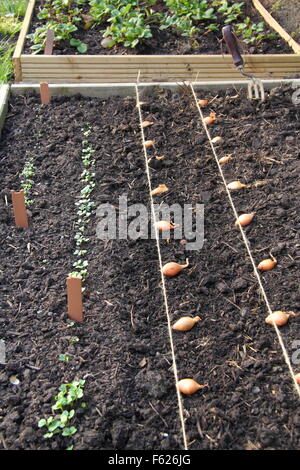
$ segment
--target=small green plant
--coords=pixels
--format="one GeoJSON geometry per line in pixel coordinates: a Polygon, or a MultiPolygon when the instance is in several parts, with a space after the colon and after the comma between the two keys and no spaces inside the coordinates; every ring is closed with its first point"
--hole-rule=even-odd
{"type": "Polygon", "coordinates": [[[243,22],[236,25],[235,28],[235,34],[240,35],[245,43],[257,43],[264,39],[272,39],[276,38],[276,33],[265,33],[265,26],[264,22],[252,23],[250,18],[246,17],[243,22]]]}
{"type": "Polygon", "coordinates": [[[46,427],[48,431],[44,434],[44,438],[52,438],[55,434],[60,434],[65,437],[73,436],[77,432],[77,428],[73,426],[69,426],[71,420],[75,415],[74,405],[83,397],[85,381],[81,379],[70,383],[62,384],[59,388],[59,393],[54,397],[55,403],[51,408],[53,412],[58,411],[62,413],[46,418],[39,419],[38,426],[39,428],[46,427]]]}
{"type": "Polygon", "coordinates": [[[74,277],[79,277],[84,281],[88,274],[87,268],[89,261],[82,259],[88,251],[81,246],[89,241],[89,238],[85,237],[84,233],[90,221],[91,216],[95,206],[95,203],[91,199],[91,195],[95,187],[95,172],[93,171],[95,164],[95,159],[92,157],[95,152],[87,139],[92,134],[92,130],[87,124],[87,128],[82,129],[83,136],[85,137],[82,142],[82,153],[81,157],[84,168],[80,176],[81,181],[84,185],[80,192],[81,198],[78,202],[74,203],[79,207],[77,213],[78,217],[75,223],[76,229],[76,233],[74,237],[77,249],[73,252],[79,259],[73,263],[73,267],[75,270],[70,273],[69,276],[74,277]]]}
{"type": "Polygon", "coordinates": [[[65,362],[69,362],[69,356],[65,354],[60,354],[59,356],[59,360],[65,362]]]}
{"type": "Polygon", "coordinates": [[[32,157],[26,161],[23,169],[20,176],[21,176],[21,181],[20,183],[21,187],[24,191],[25,201],[28,206],[32,204],[34,202],[29,197],[30,192],[34,183],[33,178],[35,174],[34,158],[32,157]]]}
{"type": "Polygon", "coordinates": [[[30,49],[36,54],[44,50],[48,28],[54,32],[55,42],[68,41],[71,47],[76,48],[78,52],[83,53],[87,52],[88,46],[78,39],[74,38],[73,35],[78,29],[79,24],[84,24],[81,6],[87,3],[87,0],[45,0],[43,8],[38,13],[38,18],[45,21],[46,23],[39,27],[32,33],[27,35],[27,38],[30,39],[33,44],[30,49]]]}

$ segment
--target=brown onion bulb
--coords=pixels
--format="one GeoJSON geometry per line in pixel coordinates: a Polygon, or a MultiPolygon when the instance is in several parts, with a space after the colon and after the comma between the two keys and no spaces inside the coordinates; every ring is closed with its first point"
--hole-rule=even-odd
{"type": "Polygon", "coordinates": [[[216,113],[212,112],[211,112],[209,116],[204,118],[203,121],[206,125],[209,125],[215,122],[216,120],[216,113]]]}
{"type": "Polygon", "coordinates": [[[168,277],[176,276],[178,274],[185,268],[189,266],[189,263],[187,258],[186,263],[187,264],[182,265],[175,262],[170,262],[164,265],[162,269],[163,274],[168,277]]]}
{"type": "Polygon", "coordinates": [[[238,180],[232,182],[227,185],[227,188],[231,190],[238,190],[246,187],[246,185],[242,183],[238,180]]]}
{"type": "Polygon", "coordinates": [[[228,154],[230,155],[224,155],[226,156],[222,157],[218,160],[220,164],[224,164],[229,162],[231,160],[232,156],[232,154],[228,154]]]}
{"type": "Polygon", "coordinates": [[[155,141],[153,140],[148,140],[144,142],[144,146],[146,147],[150,147],[155,145],[155,141]]]}
{"type": "Polygon", "coordinates": [[[211,140],[212,144],[213,142],[214,144],[223,142],[223,138],[221,136],[217,136],[215,137],[211,140]]]}
{"type": "Polygon", "coordinates": [[[252,221],[254,216],[254,213],[250,213],[246,214],[241,214],[238,218],[235,223],[236,226],[241,225],[241,226],[245,226],[249,225],[252,221]]]}
{"type": "Polygon", "coordinates": [[[201,389],[207,386],[207,384],[202,385],[198,383],[193,379],[189,378],[184,378],[186,379],[182,379],[177,382],[177,386],[180,392],[184,394],[188,395],[192,394],[201,389]]]}
{"type": "Polygon", "coordinates": [[[295,379],[298,385],[299,384],[300,386],[300,373],[296,373],[298,374],[295,374],[295,379]]]}
{"type": "Polygon", "coordinates": [[[199,106],[203,107],[207,106],[208,102],[208,100],[206,99],[202,99],[198,100],[198,102],[199,106]]]}
{"type": "Polygon", "coordinates": [[[192,329],[197,322],[201,320],[202,319],[198,316],[196,316],[192,318],[187,316],[184,316],[180,318],[173,324],[172,329],[180,331],[188,331],[192,329]]]}
{"type": "Polygon", "coordinates": [[[161,194],[162,193],[167,192],[169,188],[164,184],[159,184],[159,186],[151,191],[151,195],[161,194]]]}
{"type": "Polygon", "coordinates": [[[146,121],[148,120],[142,122],[142,127],[144,128],[154,124],[154,122],[150,121],[146,121]]]}
{"type": "Polygon", "coordinates": [[[273,259],[269,258],[270,259],[266,259],[260,262],[258,266],[258,269],[262,271],[267,271],[271,270],[276,266],[277,262],[277,261],[274,257],[273,259]]]}
{"type": "Polygon", "coordinates": [[[286,324],[291,316],[295,316],[294,312],[275,311],[268,315],[265,320],[266,323],[271,325],[274,323],[278,326],[282,326],[286,324]]]}
{"type": "Polygon", "coordinates": [[[167,221],[162,220],[160,221],[155,222],[154,227],[158,230],[165,231],[169,231],[167,230],[173,229],[179,226],[177,225],[175,225],[167,221]]]}

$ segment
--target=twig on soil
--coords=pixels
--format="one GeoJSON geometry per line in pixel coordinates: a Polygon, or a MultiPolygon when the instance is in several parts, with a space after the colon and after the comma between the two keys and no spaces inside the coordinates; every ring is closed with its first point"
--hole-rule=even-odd
{"type": "Polygon", "coordinates": [[[224,296],[222,296],[222,297],[234,306],[240,311],[242,310],[241,308],[232,301],[224,296]]]}
{"type": "Polygon", "coordinates": [[[223,241],[221,243],[226,245],[227,246],[235,252],[238,253],[238,250],[237,250],[227,243],[223,241]]]}
{"type": "Polygon", "coordinates": [[[132,328],[135,329],[134,321],[133,320],[133,316],[134,306],[132,306],[130,313],[130,317],[132,328]]]}
{"type": "Polygon", "coordinates": [[[149,400],[149,403],[151,407],[154,411],[160,418],[162,420],[166,427],[168,427],[168,425],[166,421],[164,419],[155,408],[149,400]]]}

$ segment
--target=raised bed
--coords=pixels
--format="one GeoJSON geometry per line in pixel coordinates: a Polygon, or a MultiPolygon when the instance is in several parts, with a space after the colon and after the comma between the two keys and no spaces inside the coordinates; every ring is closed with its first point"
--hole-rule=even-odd
{"type": "MultiPolygon", "coordinates": [[[[144,86],[98,87],[98,98],[77,95],[53,97],[49,105],[41,105],[38,97],[25,91],[26,87],[13,86],[9,109],[0,144],[1,176],[1,317],[1,337],[6,343],[6,361],[0,365],[0,449],[88,449],[107,450],[288,449],[299,449],[299,391],[290,372],[299,372],[299,317],[300,299],[297,280],[299,265],[299,109],[290,101],[293,90],[286,85],[278,86],[269,93],[264,103],[248,102],[244,90],[236,83],[232,89],[195,85],[196,98],[206,98],[211,102],[202,114],[216,113],[217,121],[208,130],[211,137],[222,136],[223,143],[211,146],[193,95],[187,86],[144,86]],[[81,184],[83,138],[95,152],[95,186],[91,197],[97,206],[106,203],[119,208],[119,197],[126,195],[130,206],[138,203],[150,209],[149,190],[164,182],[170,190],[154,199],[156,203],[204,204],[204,243],[201,249],[187,251],[185,244],[171,235],[169,240],[142,239],[102,240],[95,235],[99,218],[94,210],[87,228],[88,276],[85,281],[84,322],[71,325],[68,320],[65,281],[74,261],[74,237],[81,184]],[[72,437],[42,438],[46,430],[36,426],[40,419],[49,416],[59,384],[85,379],[84,397],[85,407],[76,406],[72,423],[78,430],[72,437]],[[20,188],[20,175],[26,161],[33,156],[35,165],[28,229],[15,228],[11,209],[10,190],[20,188]],[[269,307],[274,310],[294,311],[297,315],[278,331],[264,322],[269,307]],[[162,262],[189,260],[190,266],[175,278],[161,278],[159,252],[162,262]],[[190,377],[207,386],[190,396],[176,393],[176,378],[190,377]],[[255,266],[270,253],[279,261],[273,270],[259,273],[260,287],[242,233],[246,236],[255,266]],[[187,333],[170,330],[170,325],[182,315],[202,317],[196,326],[187,333]],[[241,232],[236,226],[233,206],[239,213],[255,211],[254,221],[241,232]],[[135,92],[147,103],[141,105],[142,118],[155,123],[145,128],[142,136],[135,92]],[[232,207],[225,184],[237,179],[250,186],[231,193],[232,207]],[[220,171],[216,159],[229,154],[233,157],[220,171]],[[155,139],[155,147],[143,147],[144,140],[155,139]]],[[[97,91],[89,87],[84,93],[95,95],[97,91]]],[[[66,85],[63,90],[71,95],[73,90],[66,85]]],[[[58,87],[52,86],[53,95],[58,95],[58,87]]]]}
{"type": "MultiPolygon", "coordinates": [[[[105,55],[31,55],[23,53],[25,39],[28,31],[33,10],[36,0],[30,0],[27,12],[13,58],[16,82],[37,82],[46,80],[50,83],[71,82],[94,83],[113,83],[132,82],[136,81],[138,74],[141,81],[164,81],[203,80],[207,81],[226,80],[241,80],[241,75],[232,64],[232,56],[224,55],[124,55],[119,56],[105,55]]],[[[257,77],[267,79],[296,77],[300,72],[300,47],[266,11],[265,21],[281,35],[291,48],[291,54],[251,54],[244,56],[247,72],[254,73],[257,77]]],[[[265,11],[258,0],[253,0],[254,6],[259,7],[260,14],[265,11]]]]}

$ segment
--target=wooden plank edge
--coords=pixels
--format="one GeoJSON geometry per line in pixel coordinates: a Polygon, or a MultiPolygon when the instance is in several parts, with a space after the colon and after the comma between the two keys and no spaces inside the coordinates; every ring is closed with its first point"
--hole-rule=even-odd
{"type": "Polygon", "coordinates": [[[12,60],[13,61],[15,77],[15,81],[22,81],[22,72],[20,60],[21,55],[23,51],[24,46],[26,37],[29,27],[34,8],[35,4],[35,0],[29,0],[29,1],[23,22],[22,26],[14,52],[12,60]]]}
{"type": "MultiPolygon", "coordinates": [[[[230,76],[226,77],[222,76],[213,76],[209,77],[205,76],[186,76],[170,77],[162,75],[156,77],[156,79],[141,77],[141,81],[156,84],[162,82],[167,82],[169,83],[174,82],[181,83],[186,81],[190,81],[194,82],[198,81],[215,82],[225,80],[229,83],[233,83],[240,78],[236,76],[230,76]]],[[[105,85],[118,83],[127,84],[136,82],[133,76],[126,79],[120,79],[120,77],[109,77],[111,78],[96,79],[76,78],[68,78],[66,82],[73,84],[81,84],[87,86],[91,84],[101,84],[105,85]]],[[[295,74],[287,73],[285,74],[270,74],[269,76],[263,75],[257,76],[262,80],[282,80],[289,79],[292,81],[296,80],[295,74]]],[[[22,83],[31,85],[46,79],[43,77],[38,76],[34,77],[30,76],[26,81],[24,79],[22,83]]],[[[67,78],[53,78],[53,80],[48,80],[49,84],[65,83],[67,78]]],[[[245,78],[241,82],[247,83],[250,81],[245,78]]]]}
{"type": "Polygon", "coordinates": [[[10,86],[7,84],[0,84],[0,138],[1,136],[1,132],[6,118],[8,107],[8,102],[10,91],[10,86]]]}
{"type": "Polygon", "coordinates": [[[252,0],[253,5],[256,9],[261,15],[270,27],[272,27],[287,43],[293,50],[296,54],[300,54],[300,44],[297,43],[273,17],[266,9],[261,3],[259,0],[252,0]]]}
{"type": "MultiPolygon", "coordinates": [[[[182,64],[186,65],[199,64],[213,64],[217,63],[224,64],[232,64],[232,55],[180,55],[176,56],[168,55],[163,56],[159,55],[147,56],[143,55],[137,56],[119,56],[87,55],[83,56],[61,55],[35,55],[21,54],[22,63],[34,63],[39,64],[50,63],[75,65],[80,64],[100,64],[107,65],[116,64],[120,65],[157,64],[165,65],[166,64],[182,64]]],[[[292,54],[243,54],[242,56],[245,61],[262,62],[280,62],[288,60],[298,62],[300,59],[298,55],[292,54]]]]}
{"type": "MultiPolygon", "coordinates": [[[[84,96],[106,98],[110,96],[124,96],[135,95],[135,89],[136,83],[132,82],[127,84],[121,83],[101,84],[97,83],[79,84],[72,84],[64,82],[61,83],[49,84],[50,91],[52,96],[72,96],[79,93],[84,96]]],[[[215,90],[225,89],[229,87],[236,87],[245,88],[247,85],[247,81],[237,80],[223,80],[210,82],[206,81],[202,81],[192,82],[194,87],[198,89],[215,90]]],[[[181,85],[189,82],[159,82],[155,83],[141,82],[138,84],[142,95],[151,94],[153,90],[158,86],[163,88],[177,91],[181,85]]],[[[300,78],[296,79],[282,79],[262,80],[265,89],[269,89],[287,84],[295,88],[300,88],[300,78]]],[[[24,83],[20,84],[14,84],[10,86],[10,92],[14,95],[22,95],[29,91],[35,91],[38,95],[39,91],[39,84],[29,84],[24,83]]]]}

